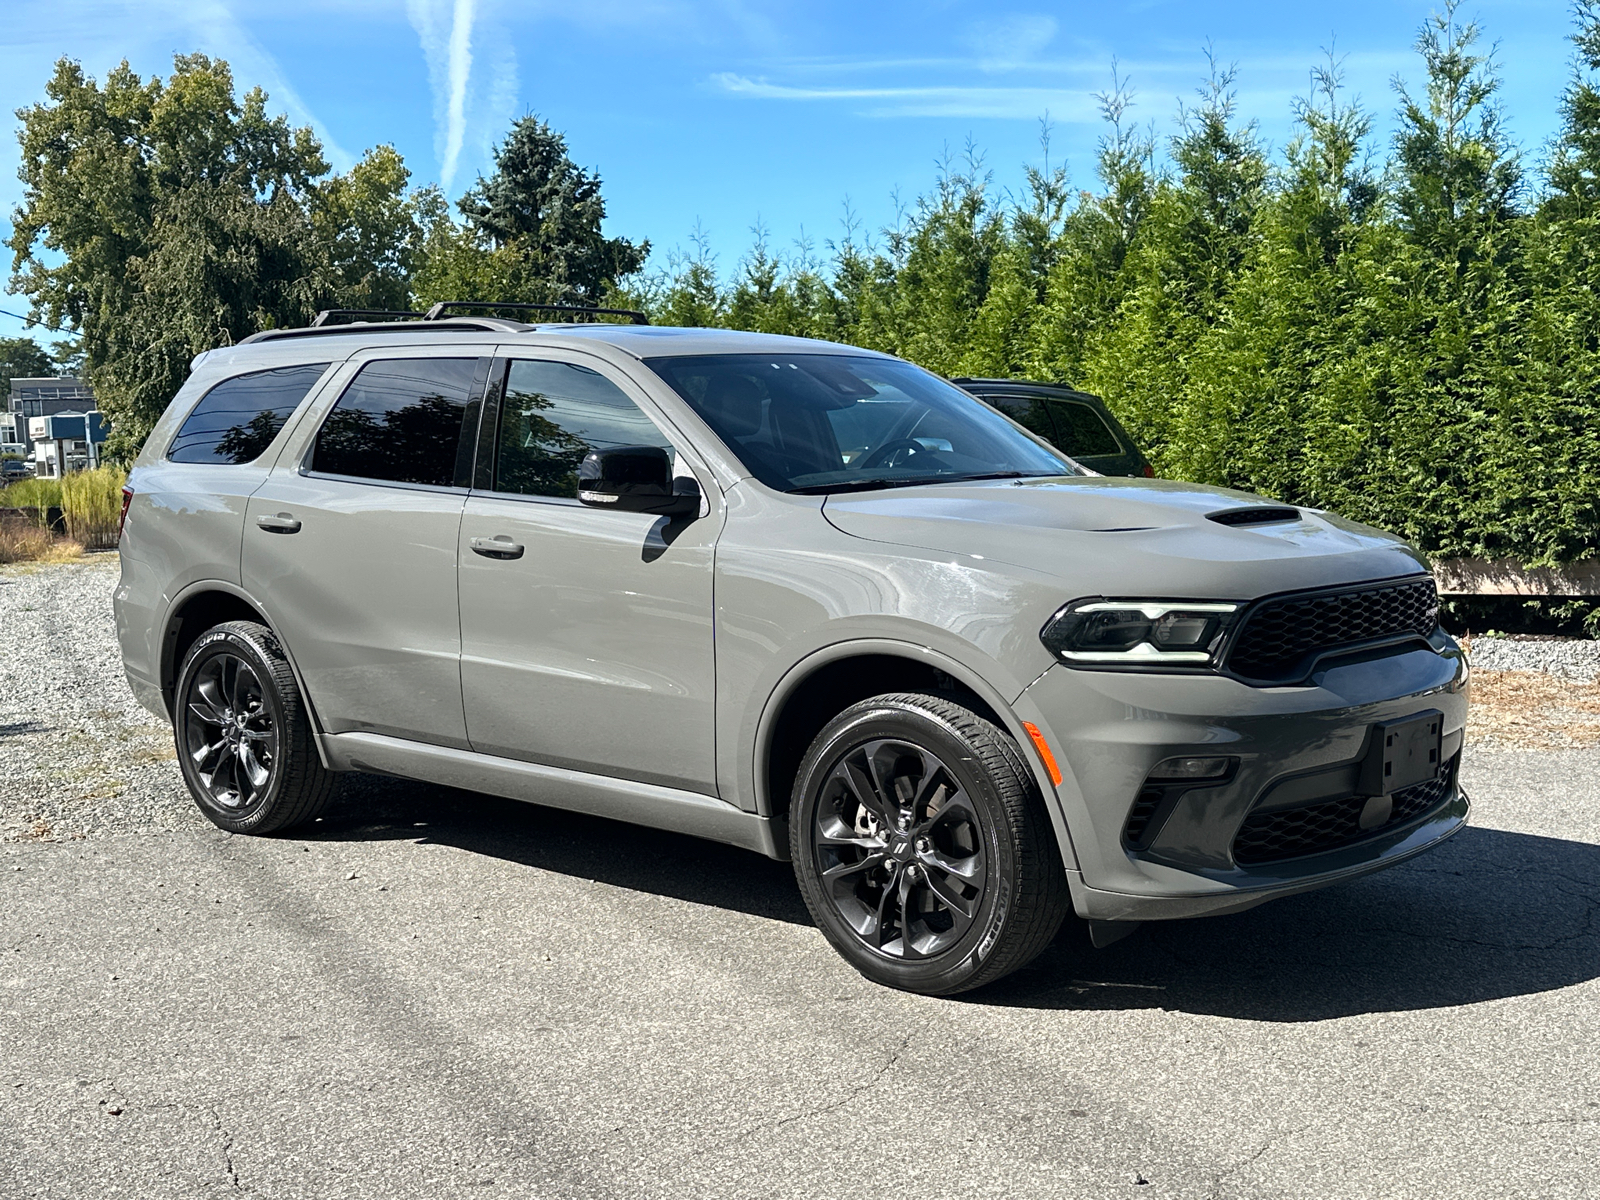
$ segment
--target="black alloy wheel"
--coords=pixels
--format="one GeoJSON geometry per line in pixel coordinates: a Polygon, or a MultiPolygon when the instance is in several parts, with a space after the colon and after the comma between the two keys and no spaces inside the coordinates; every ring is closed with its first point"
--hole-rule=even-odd
{"type": "Polygon", "coordinates": [[[279,752],[278,727],[261,682],[251,664],[239,655],[224,649],[206,658],[192,675],[185,696],[184,749],[204,792],[204,802],[235,818],[244,817],[257,810],[264,801],[279,752]]]}
{"type": "Polygon", "coordinates": [[[909,693],[876,697],[846,709],[817,736],[798,773],[789,817],[795,871],[808,906],[826,938],[865,976],[887,985],[928,994],[952,994],[988,983],[1029,962],[1050,942],[1070,906],[1063,867],[1041,796],[1016,743],[998,727],[947,696],[909,693]]]}
{"type": "Polygon", "coordinates": [[[217,826],[236,833],[270,833],[312,820],[324,810],[334,793],[335,776],[323,767],[314,747],[309,721],[291,669],[273,633],[259,623],[239,621],[219,625],[203,633],[188,650],[175,691],[175,734],[180,765],[190,791],[202,813],[217,826]]]}
{"type": "Polygon", "coordinates": [[[987,883],[988,870],[981,819],[960,782],[940,759],[923,747],[895,739],[877,739],[848,750],[833,766],[815,813],[812,840],[820,876],[833,907],[867,946],[891,958],[910,960],[930,957],[950,948],[970,929],[987,883]]]}

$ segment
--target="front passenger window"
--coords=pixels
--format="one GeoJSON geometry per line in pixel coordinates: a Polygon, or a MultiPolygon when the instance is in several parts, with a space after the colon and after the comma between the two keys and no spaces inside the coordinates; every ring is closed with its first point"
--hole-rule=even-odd
{"type": "Polygon", "coordinates": [[[494,491],[575,499],[578,494],[578,468],[590,450],[631,445],[659,446],[673,456],[673,447],[646,414],[614,384],[595,371],[579,365],[554,361],[515,360],[509,365],[498,431],[494,491]]]}

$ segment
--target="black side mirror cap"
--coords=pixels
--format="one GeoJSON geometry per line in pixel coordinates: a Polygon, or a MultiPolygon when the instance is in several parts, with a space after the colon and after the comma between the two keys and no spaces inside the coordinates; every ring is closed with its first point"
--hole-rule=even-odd
{"type": "Polygon", "coordinates": [[[698,515],[702,498],[698,484],[693,478],[672,478],[670,458],[663,448],[652,446],[619,446],[589,452],[583,460],[578,473],[578,499],[586,506],[675,517],[698,515]]]}

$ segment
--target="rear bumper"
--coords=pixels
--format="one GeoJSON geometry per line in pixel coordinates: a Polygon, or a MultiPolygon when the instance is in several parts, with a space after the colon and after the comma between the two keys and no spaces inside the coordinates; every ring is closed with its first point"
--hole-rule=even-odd
{"type": "Polygon", "coordinates": [[[1325,849],[1268,862],[1238,863],[1233,856],[1234,839],[1251,812],[1297,803],[1284,797],[1305,793],[1308,801],[1334,795],[1363,757],[1371,725],[1432,709],[1442,711],[1446,759],[1459,750],[1465,718],[1467,669],[1452,646],[1443,653],[1421,650],[1321,671],[1304,687],[1256,689],[1222,677],[1114,674],[1053,667],[1018,698],[1019,715],[1042,725],[1066,770],[1055,795],[1077,865],[1070,878],[1077,913],[1092,920],[1127,921],[1182,918],[1247,909],[1265,901],[1338,883],[1396,864],[1437,845],[1464,826],[1470,805],[1453,780],[1429,808],[1325,849]],[[1238,763],[1228,779],[1182,792],[1166,805],[1141,839],[1126,836],[1129,815],[1153,766],[1165,758],[1196,755],[1233,757],[1238,763]]]}

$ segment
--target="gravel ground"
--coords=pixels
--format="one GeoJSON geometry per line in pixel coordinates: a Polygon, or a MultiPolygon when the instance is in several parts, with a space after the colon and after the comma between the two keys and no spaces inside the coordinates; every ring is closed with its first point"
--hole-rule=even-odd
{"type": "Polygon", "coordinates": [[[171,730],[136,703],[124,681],[112,620],[111,597],[119,573],[118,555],[108,551],[69,564],[0,567],[0,621],[9,649],[0,659],[0,840],[67,839],[105,833],[196,828],[199,819],[176,771],[171,730]]]}
{"type": "Polygon", "coordinates": [[[1568,638],[1525,638],[1478,637],[1471,641],[1471,662],[1475,669],[1494,671],[1540,671],[1563,677],[1586,682],[1600,680],[1600,641],[1568,638]]]}

